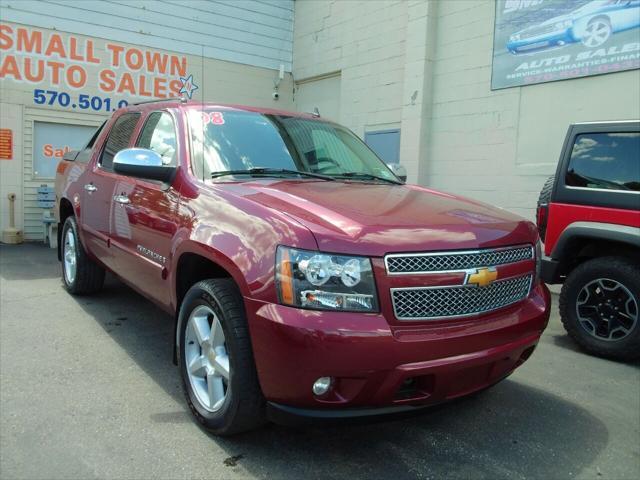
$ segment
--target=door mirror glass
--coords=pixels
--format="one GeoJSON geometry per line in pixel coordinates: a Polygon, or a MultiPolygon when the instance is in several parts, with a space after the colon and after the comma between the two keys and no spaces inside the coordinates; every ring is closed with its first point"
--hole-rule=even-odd
{"type": "Polygon", "coordinates": [[[157,180],[164,182],[170,182],[176,170],[176,166],[164,165],[161,156],[152,150],[141,148],[130,148],[119,151],[115,156],[113,160],[113,167],[115,172],[120,174],[144,179],[157,180]]]}
{"type": "Polygon", "coordinates": [[[403,182],[406,182],[407,178],[407,172],[405,167],[399,164],[394,163],[390,163],[386,165],[394,174],[397,178],[403,182]]]}

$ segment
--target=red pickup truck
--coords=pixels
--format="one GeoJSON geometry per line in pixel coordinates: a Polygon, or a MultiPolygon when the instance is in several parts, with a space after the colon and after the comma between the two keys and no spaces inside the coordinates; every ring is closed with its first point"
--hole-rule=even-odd
{"type": "Polygon", "coordinates": [[[349,130],[315,115],[175,100],[135,105],[116,111],[82,151],[68,154],[58,167],[56,186],[63,282],[71,294],[87,294],[101,289],[106,269],[175,317],[175,361],[179,367],[188,404],[199,423],[221,436],[251,429],[269,419],[357,417],[412,410],[481,390],[505,378],[531,355],[548,321],[550,296],[540,277],[540,243],[536,225],[496,207],[406,183],[349,130]]]}

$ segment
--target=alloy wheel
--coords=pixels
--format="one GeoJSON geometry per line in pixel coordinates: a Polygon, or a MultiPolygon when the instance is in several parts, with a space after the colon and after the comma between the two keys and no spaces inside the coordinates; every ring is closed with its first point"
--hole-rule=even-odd
{"type": "Polygon", "coordinates": [[[228,392],[230,373],[230,364],[226,346],[225,337],[220,320],[210,307],[202,305],[195,308],[188,319],[185,335],[185,356],[187,373],[191,387],[201,406],[208,411],[214,412],[220,409],[223,405],[228,392]]]}
{"type": "Polygon", "coordinates": [[[582,328],[594,337],[600,340],[611,341],[620,340],[628,336],[635,327],[638,320],[638,302],[628,288],[616,280],[604,278],[599,278],[588,283],[581,289],[577,297],[576,308],[577,317],[582,328]]]}
{"type": "Polygon", "coordinates": [[[72,229],[68,229],[65,236],[63,253],[64,259],[64,273],[67,284],[71,284],[75,281],[77,265],[76,244],[75,238],[72,229]]]}
{"type": "Polygon", "coordinates": [[[607,21],[598,19],[590,23],[586,28],[582,41],[585,46],[592,48],[599,46],[606,42],[611,34],[611,26],[607,21]]]}

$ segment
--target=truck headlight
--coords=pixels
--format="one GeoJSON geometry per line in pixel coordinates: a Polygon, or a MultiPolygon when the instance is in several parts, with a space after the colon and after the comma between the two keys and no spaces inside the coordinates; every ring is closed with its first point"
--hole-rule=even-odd
{"type": "Polygon", "coordinates": [[[378,312],[378,302],[370,259],[365,257],[346,256],[323,253],[315,251],[299,250],[279,245],[276,257],[276,284],[279,300],[282,304],[310,309],[347,311],[378,312]]]}

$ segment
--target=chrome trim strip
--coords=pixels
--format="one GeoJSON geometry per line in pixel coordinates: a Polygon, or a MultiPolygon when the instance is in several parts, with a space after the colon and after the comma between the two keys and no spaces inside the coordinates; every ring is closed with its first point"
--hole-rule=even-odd
{"type": "Polygon", "coordinates": [[[530,244],[522,244],[513,246],[493,248],[459,251],[454,250],[450,251],[446,250],[442,251],[422,253],[414,253],[388,254],[384,256],[385,267],[387,275],[418,275],[431,274],[454,273],[467,273],[469,269],[439,270],[400,272],[389,272],[388,258],[424,257],[433,256],[446,256],[489,253],[512,250],[529,247],[531,250],[531,258],[503,264],[491,265],[483,265],[483,267],[487,267],[509,265],[526,261],[535,261],[535,247],[530,244]]]}
{"type": "Polygon", "coordinates": [[[417,287],[408,287],[390,288],[392,304],[394,315],[397,320],[405,322],[431,320],[445,320],[456,319],[474,316],[489,312],[497,311],[512,305],[514,305],[526,299],[531,294],[534,275],[532,274],[527,274],[498,280],[493,283],[526,277],[529,276],[529,286],[527,290],[527,295],[517,300],[493,309],[487,309],[470,313],[457,315],[430,317],[399,317],[396,310],[395,300],[393,292],[398,291],[421,290],[446,289],[457,288],[483,288],[473,285],[453,285],[439,286],[417,287]]]}
{"type": "Polygon", "coordinates": [[[573,190],[597,191],[600,192],[611,192],[618,193],[633,194],[640,195],[640,191],[631,190],[609,189],[599,188],[583,187],[564,185],[565,188],[573,190]]]}

